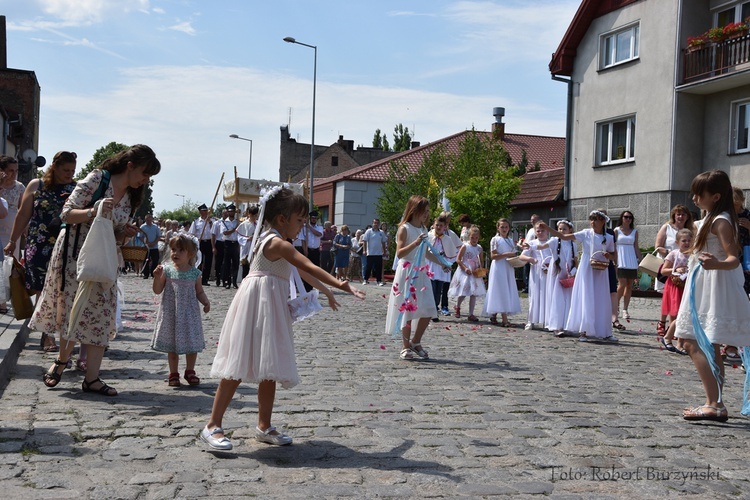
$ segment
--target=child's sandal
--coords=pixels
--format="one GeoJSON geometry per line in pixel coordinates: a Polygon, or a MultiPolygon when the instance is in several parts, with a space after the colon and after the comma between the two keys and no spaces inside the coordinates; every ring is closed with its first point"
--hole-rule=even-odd
{"type": "Polygon", "coordinates": [[[200,378],[195,374],[197,373],[193,370],[186,370],[184,374],[184,377],[190,386],[196,386],[200,384],[200,378]]]}
{"type": "Polygon", "coordinates": [[[62,372],[58,372],[58,367],[63,365],[63,372],[65,369],[68,361],[61,361],[58,357],[54,362],[54,366],[51,371],[46,372],[43,376],[43,381],[45,385],[49,388],[53,388],[60,382],[61,378],[62,372]]]}
{"type": "Polygon", "coordinates": [[[454,309],[454,315],[456,318],[460,318],[461,317],[460,312],[460,308],[457,306],[455,306],[454,309]]]}
{"type": "Polygon", "coordinates": [[[181,386],[180,377],[178,372],[169,373],[168,384],[171,387],[179,387],[181,386]]]}
{"type": "Polygon", "coordinates": [[[666,334],[666,322],[661,320],[657,322],[657,326],[656,330],[659,337],[664,337],[666,334]]]}

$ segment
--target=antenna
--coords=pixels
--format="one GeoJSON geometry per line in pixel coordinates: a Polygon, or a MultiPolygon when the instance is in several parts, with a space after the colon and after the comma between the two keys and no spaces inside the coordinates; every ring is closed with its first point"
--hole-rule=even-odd
{"type": "Polygon", "coordinates": [[[288,119],[287,126],[290,131],[292,113],[292,107],[289,107],[288,114],[288,119]]]}

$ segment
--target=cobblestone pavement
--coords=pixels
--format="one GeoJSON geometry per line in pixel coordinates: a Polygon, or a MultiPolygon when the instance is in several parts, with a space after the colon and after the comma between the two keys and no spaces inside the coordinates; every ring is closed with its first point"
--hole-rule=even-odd
{"type": "Polygon", "coordinates": [[[223,422],[235,445],[233,452],[209,452],[196,437],[208,418],[217,381],[207,378],[223,318],[234,292],[214,287],[206,289],[213,305],[203,324],[209,348],[198,356],[198,374],[204,380],[199,388],[168,388],[166,356],[148,348],[158,301],[150,291],[150,282],[129,274],[121,279],[126,289],[125,328],[113,342],[103,363],[102,378],[121,391],[115,399],[81,393],[82,374],[69,369],[56,389],[45,389],[40,377],[54,357],[38,349],[39,332],[32,332],[12,379],[0,397],[0,480],[4,498],[235,498],[245,496],[288,498],[337,497],[486,497],[496,495],[548,495],[572,498],[750,497],[748,419],[740,415],[743,370],[729,367],[725,397],[732,418],[726,423],[687,423],[679,417],[682,407],[703,403],[702,388],[689,358],[661,350],[653,332],[659,304],[655,299],[634,299],[629,311],[633,317],[619,344],[580,343],[574,338],[558,339],[543,331],[523,331],[523,315],[511,318],[520,327],[507,329],[450,317],[431,325],[423,341],[432,359],[426,362],[399,361],[399,343],[383,333],[387,288],[367,285],[365,302],[341,294],[341,311],[326,310],[296,327],[296,345],[302,384],[290,390],[278,389],[273,422],[296,440],[291,447],[271,447],[251,438],[256,422],[256,386],[242,383],[223,422]]]}

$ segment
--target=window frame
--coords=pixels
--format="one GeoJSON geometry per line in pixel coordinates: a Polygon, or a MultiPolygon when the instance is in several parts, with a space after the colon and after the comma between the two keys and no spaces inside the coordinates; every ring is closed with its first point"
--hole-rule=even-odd
{"type": "Polygon", "coordinates": [[[732,155],[750,153],[750,97],[731,102],[730,125],[729,148],[729,154],[732,155]],[[740,126],[739,122],[741,114],[739,108],[745,107],[745,119],[749,124],[746,134],[746,144],[744,148],[739,148],[740,132],[740,126]]]}
{"type": "Polygon", "coordinates": [[[600,34],[599,43],[599,70],[603,70],[631,62],[639,59],[640,49],[640,20],[619,27],[616,29],[600,34]],[[629,47],[630,51],[628,57],[618,61],[617,58],[617,36],[632,30],[631,42],[629,47]],[[611,52],[613,63],[607,64],[608,52],[611,52]],[[607,51],[607,40],[612,40],[610,51],[607,51]]]}
{"type": "MultiPolygon", "coordinates": [[[[717,7],[713,11],[713,27],[719,27],[719,16],[724,13],[730,10],[734,10],[733,20],[729,21],[729,23],[733,22],[740,22],[744,20],[742,13],[743,7],[747,6],[750,10],[750,1],[745,0],[741,0],[733,3],[729,2],[717,7]]],[[[722,23],[722,27],[728,23],[722,23]]]]}
{"type": "Polygon", "coordinates": [[[594,163],[596,167],[603,167],[628,163],[632,163],[636,161],[636,141],[635,132],[637,123],[636,114],[632,113],[614,118],[596,122],[595,127],[595,161],[594,163]],[[612,158],[613,124],[627,122],[626,127],[626,131],[625,154],[624,158],[612,158]],[[603,132],[602,131],[605,126],[608,128],[607,133],[607,160],[602,160],[603,132]]]}

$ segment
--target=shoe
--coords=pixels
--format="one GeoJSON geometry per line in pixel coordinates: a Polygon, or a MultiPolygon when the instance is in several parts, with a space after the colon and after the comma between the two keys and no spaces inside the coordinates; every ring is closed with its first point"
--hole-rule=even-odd
{"type": "Polygon", "coordinates": [[[43,381],[45,385],[49,388],[53,388],[60,382],[62,373],[66,367],[68,361],[64,362],[57,358],[54,362],[54,366],[51,371],[46,372],[43,376],[43,381]],[[63,370],[60,372],[58,372],[58,367],[63,365],[63,370]]]}
{"type": "Polygon", "coordinates": [[[619,342],[619,339],[616,337],[611,335],[600,339],[605,342],[615,343],[619,342]]]}
{"type": "Polygon", "coordinates": [[[578,341],[581,342],[587,342],[589,341],[588,337],[584,334],[583,334],[579,336],[578,341]]]}
{"type": "Polygon", "coordinates": [[[109,386],[97,377],[94,381],[89,382],[84,379],[82,383],[82,388],[83,392],[95,392],[101,395],[108,396],[117,396],[117,391],[113,387],[109,386]],[[97,389],[90,388],[93,385],[97,383],[102,385],[97,389]]]}
{"type": "Polygon", "coordinates": [[[626,328],[625,326],[621,324],[618,320],[616,320],[612,323],[612,327],[615,329],[620,330],[625,330],[626,328]]]}
{"type": "Polygon", "coordinates": [[[227,289],[231,289],[231,285],[225,285],[224,288],[227,289]]]}
{"type": "Polygon", "coordinates": [[[220,281],[216,281],[216,286],[219,287],[221,286],[221,282],[220,281]]]}
{"type": "Polygon", "coordinates": [[[730,351],[725,351],[725,360],[728,362],[734,363],[741,362],[741,358],[738,352],[736,351],[728,352],[730,351]]]}
{"type": "Polygon", "coordinates": [[[499,325],[499,323],[497,320],[497,316],[496,314],[492,314],[489,320],[492,325],[499,325]]]}
{"type": "Polygon", "coordinates": [[[472,322],[478,322],[479,320],[477,317],[472,314],[467,317],[467,321],[472,322]]]}
{"type": "Polygon", "coordinates": [[[204,282],[206,283],[202,283],[202,286],[210,287],[212,285],[208,282],[204,282]]]}
{"type": "Polygon", "coordinates": [[[238,285],[235,283],[231,286],[235,289],[238,289],[238,285]]]}
{"type": "Polygon", "coordinates": [[[564,330],[558,330],[554,332],[555,337],[559,338],[563,338],[565,335],[565,334],[564,330]]]}
{"type": "Polygon", "coordinates": [[[377,286],[381,286],[381,287],[385,285],[385,283],[383,282],[379,282],[378,281],[377,286]]]}
{"type": "Polygon", "coordinates": [[[178,372],[174,372],[169,374],[168,381],[168,386],[173,387],[181,387],[180,377],[178,372]]]}
{"type": "Polygon", "coordinates": [[[231,441],[225,436],[218,438],[214,437],[215,434],[224,434],[224,430],[220,427],[209,430],[206,425],[200,434],[200,438],[210,447],[214,449],[227,451],[233,448],[231,441]]]}
{"type": "Polygon", "coordinates": [[[441,321],[439,317],[434,317],[433,319],[432,317],[432,322],[439,322],[441,321]]]}
{"type": "Polygon", "coordinates": [[[456,318],[460,318],[461,317],[460,312],[460,308],[457,306],[455,306],[454,309],[454,315],[456,318]]]}
{"type": "MultiPolygon", "coordinates": [[[[186,370],[184,374],[184,377],[190,386],[197,386],[199,385],[201,381],[194,370],[186,370]]],[[[170,377],[171,379],[171,374],[170,377]]]]}
{"type": "Polygon", "coordinates": [[[45,333],[42,333],[40,344],[44,352],[59,352],[59,348],[56,344],[54,337],[45,333]]]}
{"type": "Polygon", "coordinates": [[[270,444],[282,446],[292,444],[292,438],[284,434],[279,433],[276,428],[272,426],[267,429],[266,431],[262,431],[259,427],[256,427],[255,432],[255,436],[258,441],[270,444]],[[276,432],[276,434],[272,433],[276,432]]]}
{"type": "Polygon", "coordinates": [[[630,316],[627,310],[625,309],[623,309],[622,314],[622,318],[626,320],[630,320],[630,316]]]}
{"type": "Polygon", "coordinates": [[[694,408],[686,408],[683,412],[683,419],[691,421],[705,420],[722,422],[726,422],[728,419],[728,413],[726,407],[719,407],[711,405],[704,405],[694,408]],[[709,414],[704,411],[705,408],[709,408],[715,410],[715,413],[709,414]]]}
{"type": "Polygon", "coordinates": [[[656,331],[658,336],[661,337],[665,336],[666,332],[666,322],[661,320],[660,319],[657,323],[657,327],[656,331]]]}
{"type": "Polygon", "coordinates": [[[367,285],[368,283],[368,281],[367,280],[363,280],[362,283],[362,285],[367,285]]]}
{"type": "Polygon", "coordinates": [[[81,359],[79,358],[76,362],[76,370],[85,373],[87,370],[87,360],[85,359],[81,359]]]}
{"type": "Polygon", "coordinates": [[[533,325],[532,323],[528,323],[524,326],[524,330],[529,331],[529,330],[533,330],[533,325]]]}
{"type": "Polygon", "coordinates": [[[451,314],[448,308],[442,308],[441,310],[441,314],[443,314],[445,316],[451,316],[451,314]]]}
{"type": "Polygon", "coordinates": [[[418,359],[417,358],[417,354],[410,348],[406,348],[401,351],[400,355],[400,359],[405,360],[409,360],[409,361],[418,359]]]}
{"type": "Polygon", "coordinates": [[[666,341],[662,336],[659,340],[662,345],[667,351],[675,353],[677,352],[677,348],[673,345],[671,341],[666,341]]]}
{"type": "Polygon", "coordinates": [[[416,344],[412,343],[411,346],[411,350],[419,356],[420,358],[424,360],[429,359],[429,356],[427,352],[421,345],[422,344],[416,344]]]}

